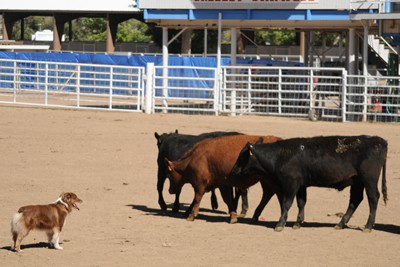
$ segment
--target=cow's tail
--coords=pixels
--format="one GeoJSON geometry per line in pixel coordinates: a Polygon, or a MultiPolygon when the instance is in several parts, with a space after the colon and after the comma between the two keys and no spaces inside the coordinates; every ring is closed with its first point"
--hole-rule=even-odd
{"type": "Polygon", "coordinates": [[[385,205],[386,205],[388,198],[386,182],[386,158],[385,156],[382,172],[382,190],[383,198],[385,205]]]}

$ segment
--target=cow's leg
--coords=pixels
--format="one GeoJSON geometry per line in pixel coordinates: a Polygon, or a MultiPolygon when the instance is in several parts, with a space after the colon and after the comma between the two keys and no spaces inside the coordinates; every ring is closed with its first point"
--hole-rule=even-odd
{"type": "Polygon", "coordinates": [[[195,217],[197,217],[199,210],[200,203],[203,196],[205,192],[205,189],[201,188],[196,190],[195,191],[195,195],[192,205],[193,203],[193,207],[191,212],[187,218],[188,221],[194,221],[195,217]]]}
{"type": "Polygon", "coordinates": [[[252,223],[254,223],[258,221],[259,217],[271,198],[275,193],[276,189],[275,190],[275,185],[267,181],[263,180],[260,181],[263,191],[262,199],[256,209],[252,218],[252,223]]]}
{"type": "MultiPolygon", "coordinates": [[[[288,214],[288,212],[293,202],[297,190],[288,190],[288,192],[286,192],[282,195],[282,199],[280,201],[281,211],[281,215],[280,219],[275,228],[275,231],[279,232],[283,230],[287,220],[288,214]]],[[[290,186],[288,185],[287,185],[288,187],[290,186]]]]}
{"type": "Polygon", "coordinates": [[[212,190],[211,193],[211,206],[213,210],[217,210],[218,208],[218,203],[217,198],[215,192],[215,190],[212,190]]]}
{"type": "Polygon", "coordinates": [[[194,202],[196,201],[193,200],[189,207],[187,209],[184,214],[185,217],[188,217],[192,211],[193,210],[194,202]]]}
{"type": "Polygon", "coordinates": [[[237,217],[236,208],[234,203],[233,194],[233,188],[229,186],[221,186],[220,188],[221,194],[225,203],[227,204],[230,216],[230,223],[236,223],[237,221],[237,217]]]}
{"type": "Polygon", "coordinates": [[[299,211],[296,222],[293,226],[293,229],[299,229],[304,221],[304,210],[307,199],[307,192],[306,187],[301,187],[303,188],[300,188],[296,196],[297,204],[299,211]]]}
{"type": "MultiPolygon", "coordinates": [[[[367,184],[365,188],[366,188],[366,192],[368,200],[370,211],[370,213],[366,224],[363,230],[363,232],[371,232],[375,224],[375,220],[378,202],[380,195],[377,184],[377,181],[376,183],[370,182],[372,183],[367,184]]],[[[374,180],[369,180],[372,181],[374,180]]]]}
{"type": "Polygon", "coordinates": [[[180,190],[176,192],[175,197],[175,202],[174,202],[172,211],[173,213],[177,213],[178,212],[180,207],[180,203],[179,198],[180,198],[181,190],[180,190]]]}
{"type": "Polygon", "coordinates": [[[235,210],[237,210],[240,197],[242,198],[242,209],[240,215],[237,216],[240,217],[245,217],[248,209],[248,204],[247,189],[243,189],[236,187],[235,188],[234,193],[235,191],[234,200],[234,206],[235,210]]]}
{"type": "Polygon", "coordinates": [[[354,212],[357,208],[363,199],[363,193],[364,187],[362,183],[357,179],[353,184],[350,189],[350,199],[348,207],[346,212],[343,216],[339,223],[335,226],[335,229],[343,229],[350,219],[354,212]]]}
{"type": "Polygon", "coordinates": [[[240,196],[240,189],[238,187],[234,187],[233,203],[236,210],[237,210],[239,200],[240,196]]]}
{"type": "Polygon", "coordinates": [[[242,199],[242,208],[239,217],[245,217],[248,210],[248,189],[239,189],[239,192],[242,199]]]}
{"type": "Polygon", "coordinates": [[[161,209],[165,211],[167,208],[167,206],[163,197],[163,191],[164,183],[166,179],[165,175],[164,175],[160,169],[159,168],[158,173],[157,187],[158,195],[158,202],[161,209]]]}

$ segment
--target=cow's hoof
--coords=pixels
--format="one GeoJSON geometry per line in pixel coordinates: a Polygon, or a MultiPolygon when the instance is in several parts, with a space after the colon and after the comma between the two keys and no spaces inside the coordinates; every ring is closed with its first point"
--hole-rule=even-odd
{"type": "Polygon", "coordinates": [[[195,217],[192,213],[191,216],[190,214],[187,218],[187,221],[194,221],[195,217]]]}
{"type": "Polygon", "coordinates": [[[243,211],[237,216],[240,218],[244,218],[246,216],[246,212],[243,212],[243,211]]]}
{"type": "Polygon", "coordinates": [[[297,230],[301,228],[301,224],[299,223],[295,223],[292,228],[295,230],[297,230]]]}
{"type": "Polygon", "coordinates": [[[274,230],[277,232],[279,232],[283,231],[284,227],[285,226],[276,226],[274,230]]]}
{"type": "Polygon", "coordinates": [[[336,225],[335,225],[334,229],[337,230],[341,230],[344,228],[340,225],[338,224],[336,225]]]}
{"type": "Polygon", "coordinates": [[[231,216],[230,220],[230,224],[234,224],[238,222],[237,216],[231,216]]]}
{"type": "Polygon", "coordinates": [[[371,230],[373,229],[369,228],[364,227],[362,230],[362,232],[367,233],[369,233],[373,231],[371,230]]]}
{"type": "Polygon", "coordinates": [[[211,201],[212,210],[217,210],[218,208],[218,203],[215,199],[215,201],[211,201]]]}
{"type": "Polygon", "coordinates": [[[159,204],[162,211],[166,211],[167,209],[167,205],[165,203],[161,203],[159,204]]]}

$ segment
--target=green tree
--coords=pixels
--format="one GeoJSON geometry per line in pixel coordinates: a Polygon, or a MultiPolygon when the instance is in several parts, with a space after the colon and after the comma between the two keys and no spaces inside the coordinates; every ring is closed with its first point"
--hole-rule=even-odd
{"type": "Polygon", "coordinates": [[[267,44],[274,45],[296,45],[296,32],[294,31],[284,31],[272,29],[273,30],[263,31],[257,31],[255,34],[255,42],[258,44],[263,45],[267,44]]]}
{"type": "Polygon", "coordinates": [[[92,18],[84,17],[76,19],[72,23],[72,33],[73,31],[72,38],[73,40],[82,41],[106,41],[107,36],[106,29],[106,20],[103,18],[92,18]]]}
{"type": "Polygon", "coordinates": [[[147,43],[152,41],[152,36],[147,34],[148,30],[148,25],[140,21],[133,19],[131,19],[126,21],[119,24],[118,28],[116,41],[119,42],[143,42],[147,43]]]}

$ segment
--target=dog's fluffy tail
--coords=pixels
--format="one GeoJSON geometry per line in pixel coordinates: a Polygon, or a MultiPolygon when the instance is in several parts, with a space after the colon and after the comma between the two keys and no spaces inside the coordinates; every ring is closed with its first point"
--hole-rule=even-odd
{"type": "Polygon", "coordinates": [[[22,220],[21,222],[22,216],[24,214],[20,213],[15,213],[13,216],[11,223],[11,232],[14,234],[23,232],[25,227],[23,225],[22,220]]]}

